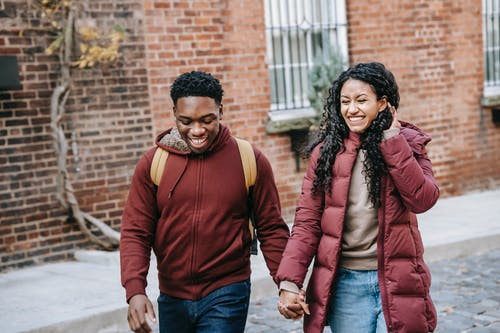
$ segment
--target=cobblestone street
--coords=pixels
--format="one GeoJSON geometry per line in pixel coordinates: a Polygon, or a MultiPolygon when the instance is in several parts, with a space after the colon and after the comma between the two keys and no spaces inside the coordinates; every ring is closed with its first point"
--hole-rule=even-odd
{"type": "MultiPolygon", "coordinates": [[[[432,274],[432,286],[431,292],[438,314],[438,324],[436,332],[443,333],[500,333],[500,249],[486,254],[456,259],[434,262],[429,264],[432,274]]],[[[276,308],[278,298],[274,296],[251,303],[247,325],[245,333],[289,333],[302,332],[302,321],[291,321],[283,319],[279,314],[276,308]]],[[[325,329],[325,333],[331,332],[329,329],[325,329]]]]}

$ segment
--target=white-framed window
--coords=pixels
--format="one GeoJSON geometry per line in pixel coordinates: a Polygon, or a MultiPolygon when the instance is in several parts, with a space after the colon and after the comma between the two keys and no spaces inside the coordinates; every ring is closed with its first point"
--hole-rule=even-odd
{"type": "Polygon", "coordinates": [[[308,74],[318,57],[322,57],[326,64],[329,60],[333,53],[341,54],[347,63],[347,32],[345,0],[265,0],[265,18],[266,26],[267,58],[269,65],[269,70],[271,90],[271,120],[281,120],[294,119],[312,116],[316,113],[311,107],[308,98],[309,83],[308,74]]]}
{"type": "Polygon", "coordinates": [[[485,97],[500,96],[500,2],[497,0],[483,0],[483,50],[485,67],[484,94],[485,97]]]}

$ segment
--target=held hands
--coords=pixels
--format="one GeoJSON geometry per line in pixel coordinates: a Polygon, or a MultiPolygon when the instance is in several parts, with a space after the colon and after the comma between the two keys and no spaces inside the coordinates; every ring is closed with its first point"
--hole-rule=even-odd
{"type": "Polygon", "coordinates": [[[278,310],[286,319],[290,319],[295,320],[302,318],[305,313],[309,315],[310,313],[308,304],[306,304],[305,299],[305,293],[302,289],[298,294],[290,291],[285,290],[281,290],[280,295],[278,306],[278,310]]]}
{"type": "Polygon", "coordinates": [[[387,103],[389,109],[392,115],[393,120],[389,129],[398,128],[402,127],[401,126],[397,118],[397,112],[396,108],[389,103],[387,103]]]}
{"type": "Polygon", "coordinates": [[[147,321],[146,314],[147,314],[150,320],[155,324],[156,320],[155,313],[151,302],[145,295],[139,294],[130,298],[127,316],[128,321],[130,329],[136,333],[152,333],[153,331],[147,321]]]}

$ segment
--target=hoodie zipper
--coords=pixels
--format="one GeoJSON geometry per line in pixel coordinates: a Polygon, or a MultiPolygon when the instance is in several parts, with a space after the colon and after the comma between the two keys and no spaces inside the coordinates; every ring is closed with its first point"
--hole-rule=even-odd
{"type": "Polygon", "coordinates": [[[193,286],[193,292],[196,298],[199,298],[197,287],[198,280],[195,276],[197,246],[198,238],[198,230],[201,200],[202,184],[202,178],[203,156],[204,155],[200,155],[198,159],[196,183],[195,188],[195,199],[193,215],[191,228],[192,230],[192,250],[190,270],[191,279],[193,286]]]}

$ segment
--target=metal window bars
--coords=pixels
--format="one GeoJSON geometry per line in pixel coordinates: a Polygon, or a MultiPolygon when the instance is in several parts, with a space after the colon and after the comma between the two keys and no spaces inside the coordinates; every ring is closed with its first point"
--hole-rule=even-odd
{"type": "Polygon", "coordinates": [[[485,78],[484,80],[485,92],[490,91],[500,91],[500,2],[497,0],[483,0],[483,46],[485,69],[485,78]]]}
{"type": "Polygon", "coordinates": [[[307,97],[309,86],[308,74],[316,58],[321,57],[327,62],[334,51],[341,52],[347,60],[347,36],[345,0],[265,0],[267,51],[267,57],[269,64],[271,91],[271,112],[292,112],[311,108],[307,97]]]}

